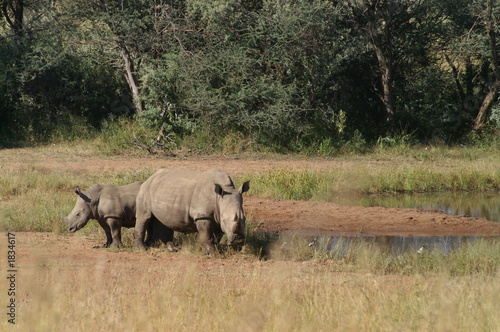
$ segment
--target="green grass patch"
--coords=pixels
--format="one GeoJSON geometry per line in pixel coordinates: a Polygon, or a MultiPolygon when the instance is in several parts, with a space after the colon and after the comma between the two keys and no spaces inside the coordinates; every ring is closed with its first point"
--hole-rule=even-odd
{"type": "Polygon", "coordinates": [[[328,183],[322,178],[320,173],[301,170],[301,171],[278,170],[265,173],[257,174],[250,174],[244,177],[250,179],[252,186],[252,194],[259,196],[269,197],[285,199],[310,200],[320,188],[321,184],[328,183]]]}
{"type": "Polygon", "coordinates": [[[68,194],[62,192],[58,193],[53,192],[51,195],[41,195],[36,192],[32,192],[19,197],[15,198],[3,203],[1,213],[2,225],[6,230],[19,231],[52,231],[57,233],[65,231],[64,223],[61,219],[62,216],[70,212],[74,204],[74,198],[68,194]]]}
{"type": "Polygon", "coordinates": [[[498,190],[500,187],[500,169],[467,169],[444,171],[437,169],[433,169],[422,167],[404,167],[400,168],[391,168],[368,174],[364,180],[359,185],[357,190],[363,193],[413,192],[459,191],[479,191],[498,190]]]}
{"type": "Polygon", "coordinates": [[[302,170],[276,170],[254,174],[250,174],[245,177],[250,179],[252,184],[252,195],[270,198],[327,201],[333,196],[342,193],[361,194],[409,193],[422,192],[455,191],[491,191],[500,189],[500,168],[482,169],[465,169],[445,171],[437,169],[410,166],[405,167],[391,167],[373,170],[365,167],[360,167],[356,169],[350,169],[340,168],[325,172],[302,170]]]}
{"type": "Polygon", "coordinates": [[[39,191],[42,195],[44,190],[51,192],[63,189],[70,185],[71,179],[48,170],[34,168],[33,166],[19,170],[13,171],[7,171],[0,173],[0,197],[20,196],[33,191],[39,191]]]}
{"type": "Polygon", "coordinates": [[[371,272],[381,274],[406,274],[410,275],[421,274],[439,274],[443,273],[452,277],[479,274],[491,276],[495,276],[500,268],[500,239],[496,238],[484,238],[478,240],[471,244],[465,244],[450,253],[446,254],[442,253],[439,249],[424,251],[421,255],[416,252],[411,252],[400,255],[396,255],[384,254],[382,247],[372,247],[362,255],[367,255],[363,259],[371,272]]]}

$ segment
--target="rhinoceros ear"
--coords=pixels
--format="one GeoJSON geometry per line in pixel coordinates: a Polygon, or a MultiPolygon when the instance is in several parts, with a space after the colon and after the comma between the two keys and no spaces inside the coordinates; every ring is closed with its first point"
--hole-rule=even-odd
{"type": "Polygon", "coordinates": [[[225,192],[224,191],[222,187],[218,184],[216,182],[215,187],[215,192],[216,194],[221,196],[223,197],[225,192]]]}
{"type": "Polygon", "coordinates": [[[250,181],[245,181],[247,182],[244,182],[242,186],[239,190],[240,194],[242,194],[246,192],[250,189],[250,181]]]}
{"type": "Polygon", "coordinates": [[[77,186],[75,189],[75,193],[85,201],[85,202],[90,203],[91,201],[91,199],[83,193],[81,191],[79,187],[77,186]]]}

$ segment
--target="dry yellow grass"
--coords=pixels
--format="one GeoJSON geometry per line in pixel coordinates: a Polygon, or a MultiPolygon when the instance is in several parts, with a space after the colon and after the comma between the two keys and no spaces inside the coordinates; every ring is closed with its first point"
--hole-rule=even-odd
{"type": "MultiPolygon", "coordinates": [[[[18,233],[19,245],[18,259],[19,269],[16,285],[17,316],[15,329],[7,320],[5,313],[0,323],[0,331],[99,331],[112,330],[137,331],[413,331],[500,331],[498,308],[500,301],[500,279],[498,273],[491,275],[480,274],[461,277],[451,277],[447,274],[411,275],[378,275],[367,271],[343,272],[339,262],[334,260],[316,260],[301,262],[272,260],[263,262],[247,255],[239,254],[221,258],[205,257],[186,252],[170,254],[157,250],[147,253],[120,252],[88,248],[93,242],[88,239],[54,235],[33,235],[18,233]]],[[[6,304],[7,299],[2,289],[1,303],[6,304]]],[[[2,257],[1,266],[6,265],[2,257]]]]}

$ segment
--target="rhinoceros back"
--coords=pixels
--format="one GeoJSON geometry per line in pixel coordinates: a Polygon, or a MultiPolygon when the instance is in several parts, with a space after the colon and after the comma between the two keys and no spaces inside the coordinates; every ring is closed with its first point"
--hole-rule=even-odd
{"type": "Polygon", "coordinates": [[[131,184],[123,186],[105,185],[100,186],[100,192],[98,202],[98,213],[101,218],[117,218],[121,219],[123,223],[122,225],[126,227],[133,227],[135,223],[136,201],[137,195],[140,189],[142,182],[136,182],[131,184]]]}
{"type": "Polygon", "coordinates": [[[213,217],[216,205],[215,183],[220,184],[224,188],[234,188],[233,183],[228,175],[221,171],[214,169],[202,172],[188,169],[162,169],[157,172],[144,183],[139,196],[143,195],[144,200],[149,202],[149,208],[151,212],[158,220],[171,229],[185,232],[196,231],[194,220],[200,218],[213,217]]]}

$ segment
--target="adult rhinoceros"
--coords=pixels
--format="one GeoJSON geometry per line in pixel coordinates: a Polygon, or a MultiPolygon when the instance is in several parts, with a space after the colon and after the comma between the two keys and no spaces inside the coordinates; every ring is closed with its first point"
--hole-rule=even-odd
{"type": "Polygon", "coordinates": [[[157,220],[168,228],[167,238],[167,248],[171,251],[178,250],[173,244],[173,232],[191,233],[198,232],[199,243],[203,246],[205,253],[209,254],[214,251],[214,244],[219,242],[224,232],[227,236],[228,244],[234,247],[243,246],[245,239],[245,219],[242,194],[249,190],[249,181],[245,182],[239,190],[235,189],[233,182],[227,174],[219,170],[213,169],[205,171],[198,171],[186,169],[161,169],[154,174],[142,185],[137,197],[135,237],[135,248],[144,249],[144,235],[147,224],[152,220],[157,220]]]}
{"type": "MultiPolygon", "coordinates": [[[[103,247],[115,246],[122,247],[121,236],[121,227],[125,227],[130,228],[135,226],[136,198],[140,188],[143,182],[139,181],[125,186],[115,186],[110,184],[100,185],[94,185],[85,192],[81,192],[79,187],[75,187],[75,192],[78,196],[75,206],[69,215],[63,218],[70,232],[75,232],[85,226],[90,219],[96,219],[105,232],[107,240],[103,247]]],[[[161,236],[165,234],[165,226],[157,224],[151,224],[148,230],[148,243],[160,239],[165,242],[167,241],[161,236]]]]}

